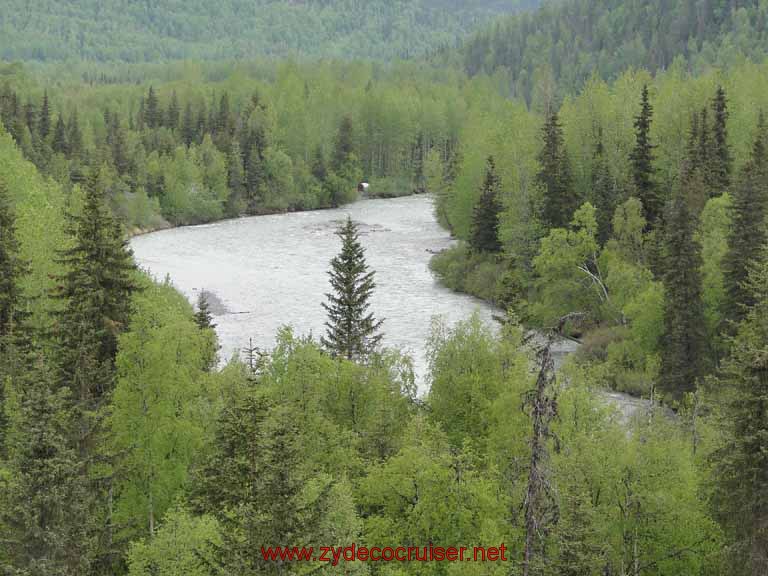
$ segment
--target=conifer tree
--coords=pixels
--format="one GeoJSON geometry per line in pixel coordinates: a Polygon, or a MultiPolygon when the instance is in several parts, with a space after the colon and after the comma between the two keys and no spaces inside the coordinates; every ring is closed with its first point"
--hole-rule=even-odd
{"type": "Polygon", "coordinates": [[[210,311],[210,306],[208,301],[207,294],[204,290],[201,290],[198,296],[197,303],[197,311],[194,316],[196,325],[202,330],[215,328],[217,326],[213,322],[213,317],[210,311]]]}
{"type": "Polygon", "coordinates": [[[8,465],[12,480],[7,483],[0,512],[0,539],[3,543],[0,564],[3,573],[14,574],[76,576],[89,573],[93,561],[96,542],[89,506],[91,499],[88,485],[81,480],[82,461],[71,442],[72,431],[75,426],[68,389],[56,387],[43,359],[37,355],[31,362],[17,388],[20,394],[19,409],[14,415],[8,437],[8,465]]]}
{"type": "Polygon", "coordinates": [[[727,105],[727,99],[725,91],[722,86],[718,86],[712,105],[714,115],[713,134],[713,148],[712,155],[713,193],[718,196],[730,188],[732,167],[732,157],[728,142],[727,123],[729,115],[727,105]]]}
{"type": "Polygon", "coordinates": [[[73,245],[60,253],[60,260],[66,271],[60,278],[55,296],[63,301],[63,307],[57,314],[58,356],[59,378],[62,385],[70,387],[74,398],[86,414],[101,405],[102,398],[112,389],[113,365],[117,349],[117,338],[127,325],[131,309],[131,295],[136,289],[134,277],[135,266],[121,227],[110,213],[99,185],[99,170],[94,170],[88,179],[81,213],[69,215],[68,231],[72,238],[73,245]]]}
{"type": "Polygon", "coordinates": [[[179,128],[180,114],[180,107],[178,101],[177,95],[175,89],[172,93],[171,99],[166,116],[167,121],[166,122],[168,128],[175,131],[179,128]]]}
{"type": "Polygon", "coordinates": [[[632,164],[634,184],[637,196],[642,203],[646,220],[650,228],[656,227],[662,217],[664,203],[654,179],[655,170],[653,165],[654,159],[654,146],[651,142],[650,135],[650,130],[652,122],[653,110],[649,100],[649,93],[647,85],[643,85],[641,97],[641,110],[634,122],[636,139],[635,146],[631,153],[630,157],[632,164]]]}
{"type": "MultiPolygon", "coordinates": [[[[682,189],[676,193],[670,206],[665,227],[663,280],[665,288],[665,299],[660,377],[659,386],[669,398],[680,401],[686,392],[693,392],[705,374],[707,350],[704,311],[702,300],[702,281],[700,271],[702,263],[701,248],[695,238],[696,217],[692,214],[686,201],[686,193],[682,189]]],[[[689,186],[693,183],[684,183],[683,186],[689,186]]]]}
{"type": "Polygon", "coordinates": [[[538,156],[540,168],[537,179],[543,190],[543,196],[542,219],[548,228],[566,228],[571,219],[573,214],[579,203],[574,191],[570,165],[565,148],[562,129],[557,112],[552,108],[547,115],[543,129],[543,137],[544,145],[538,156]]]}
{"type": "Polygon", "coordinates": [[[379,331],[384,321],[374,319],[373,314],[369,312],[370,298],[375,287],[374,272],[369,270],[365,260],[364,250],[360,242],[357,227],[348,216],[346,223],[336,232],[342,241],[341,252],[331,260],[330,281],[333,292],[326,294],[327,302],[322,304],[328,315],[326,336],[321,339],[322,343],[334,356],[343,357],[351,360],[364,358],[374,351],[382,337],[379,331]]]}
{"type": "Polygon", "coordinates": [[[768,240],[768,231],[765,226],[768,215],[768,149],[766,141],[768,135],[763,114],[759,117],[756,135],[750,159],[744,167],[733,192],[732,225],[728,241],[728,252],[723,264],[724,284],[726,291],[726,299],[724,303],[724,315],[727,320],[737,323],[743,318],[745,310],[755,303],[745,286],[749,268],[760,256],[760,249],[768,240]]]}
{"type": "Polygon", "coordinates": [[[51,116],[49,100],[46,90],[43,97],[38,123],[37,133],[41,141],[46,141],[51,131],[51,116]]]}
{"type": "Polygon", "coordinates": [[[500,179],[496,172],[495,163],[492,156],[487,159],[486,173],[480,197],[474,208],[472,232],[470,239],[470,247],[477,252],[497,253],[501,251],[501,244],[498,233],[501,204],[498,198],[501,184],[500,179]]]}
{"type": "Polygon", "coordinates": [[[318,145],[313,156],[312,167],[312,174],[319,183],[324,183],[327,177],[327,171],[325,157],[322,146],[318,145]]]}
{"type": "Polygon", "coordinates": [[[70,117],[67,128],[67,136],[69,151],[69,155],[77,157],[83,152],[83,138],[79,123],[77,111],[75,109],[70,117]]]}
{"type": "Polygon", "coordinates": [[[154,90],[153,86],[150,86],[146,100],[144,103],[144,111],[141,115],[146,126],[151,129],[160,127],[162,119],[158,98],[154,90]]]}
{"type": "Polygon", "coordinates": [[[191,146],[192,143],[196,141],[196,124],[193,113],[191,103],[187,102],[184,113],[182,123],[182,135],[184,142],[187,147],[191,146]]]}
{"type": "Polygon", "coordinates": [[[6,378],[13,376],[16,367],[22,365],[13,359],[19,343],[24,340],[26,314],[23,308],[23,297],[20,282],[28,270],[28,265],[20,256],[21,247],[16,235],[15,219],[5,183],[0,180],[0,457],[3,453],[6,424],[5,395],[5,384],[6,378]]]}
{"type": "Polygon", "coordinates": [[[344,116],[341,121],[338,131],[335,143],[331,166],[334,172],[341,174],[354,152],[354,143],[353,139],[354,129],[352,121],[350,117],[344,116]]]}
{"type": "Polygon", "coordinates": [[[253,146],[250,152],[246,157],[245,168],[245,172],[247,199],[247,209],[250,214],[257,213],[261,205],[265,175],[263,159],[257,147],[253,146]]]}
{"type": "MultiPolygon", "coordinates": [[[[2,351],[4,339],[12,334],[15,325],[17,325],[22,303],[20,280],[27,271],[27,265],[20,255],[21,246],[16,235],[15,219],[6,184],[0,179],[0,351],[2,351]]],[[[0,386],[0,396],[2,391],[0,386]]]]}
{"type": "Polygon", "coordinates": [[[751,268],[747,288],[755,305],[748,310],[733,342],[730,358],[725,363],[720,380],[724,400],[723,437],[727,439],[717,455],[718,468],[716,476],[719,482],[717,496],[721,521],[730,534],[733,544],[729,552],[733,574],[748,576],[768,573],[768,452],[765,448],[768,443],[768,419],[765,414],[768,403],[768,246],[766,244],[764,257],[751,268]]]}
{"type": "Polygon", "coordinates": [[[244,201],[246,178],[241,150],[239,143],[236,138],[232,143],[227,158],[227,179],[229,191],[226,208],[226,213],[230,216],[238,216],[242,209],[244,201]]]}
{"type": "Polygon", "coordinates": [[[53,139],[52,142],[52,148],[55,153],[64,154],[68,154],[66,127],[62,115],[59,115],[55,126],[53,139]]]}
{"type": "Polygon", "coordinates": [[[601,246],[607,242],[611,234],[612,220],[615,211],[617,198],[616,185],[605,158],[602,136],[602,129],[600,129],[593,157],[592,172],[592,196],[591,201],[596,209],[596,219],[598,227],[597,237],[601,246]]]}

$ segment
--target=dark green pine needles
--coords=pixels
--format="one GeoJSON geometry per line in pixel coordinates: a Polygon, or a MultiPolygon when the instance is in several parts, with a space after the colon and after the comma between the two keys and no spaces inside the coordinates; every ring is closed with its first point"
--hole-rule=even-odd
{"type": "Polygon", "coordinates": [[[480,198],[474,208],[472,234],[470,240],[470,245],[475,252],[490,252],[494,253],[502,251],[498,233],[499,218],[502,208],[498,198],[500,186],[500,180],[497,174],[493,157],[489,157],[487,161],[486,174],[480,198]]]}
{"type": "Polygon", "coordinates": [[[321,338],[322,344],[335,356],[344,357],[351,360],[364,358],[374,351],[383,336],[379,331],[383,321],[375,319],[369,311],[369,300],[375,286],[374,271],[369,271],[359,237],[357,227],[348,216],[346,223],[335,233],[342,239],[342,251],[331,260],[330,281],[333,291],[326,294],[327,302],[322,304],[328,314],[326,337],[321,338]]]}

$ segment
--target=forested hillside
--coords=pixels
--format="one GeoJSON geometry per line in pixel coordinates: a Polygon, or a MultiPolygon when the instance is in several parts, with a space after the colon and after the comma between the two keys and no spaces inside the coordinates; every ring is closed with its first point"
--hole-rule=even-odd
{"type": "Polygon", "coordinates": [[[469,39],[460,51],[460,61],[469,74],[500,72],[504,76],[512,94],[534,103],[549,94],[563,95],[581,87],[594,72],[605,79],[614,79],[621,72],[630,68],[643,68],[652,72],[669,67],[677,59],[681,59],[690,70],[701,73],[713,66],[731,66],[746,58],[759,61],[768,51],[768,6],[761,0],[696,2],[692,0],[629,2],[622,0],[577,1],[548,2],[536,11],[498,20],[469,39]]]}
{"type": "Polygon", "coordinates": [[[0,58],[8,60],[83,60],[140,62],[173,59],[235,59],[262,55],[283,56],[390,58],[422,55],[442,45],[454,46],[457,39],[498,13],[507,13],[536,6],[537,0],[485,0],[478,2],[463,0],[332,0],[310,1],[262,0],[227,0],[213,3],[197,0],[191,2],[118,0],[99,2],[80,0],[29,2],[22,0],[8,0],[0,13],[0,58]]]}

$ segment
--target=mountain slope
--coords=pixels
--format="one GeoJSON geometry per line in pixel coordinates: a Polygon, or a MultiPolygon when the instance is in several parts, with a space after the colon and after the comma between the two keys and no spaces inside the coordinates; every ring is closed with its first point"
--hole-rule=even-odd
{"type": "Polygon", "coordinates": [[[744,57],[760,60],[768,51],[768,3],[761,0],[569,0],[544,5],[537,11],[504,18],[472,36],[460,51],[460,60],[469,74],[505,69],[510,73],[513,92],[530,100],[536,87],[556,84],[561,93],[577,90],[594,71],[608,80],[629,67],[641,67],[654,71],[668,67],[677,58],[681,58],[697,73],[711,65],[728,65],[744,57]]]}
{"type": "Polygon", "coordinates": [[[8,60],[118,60],[135,62],[187,58],[217,59],[290,54],[313,56],[390,58],[420,55],[442,45],[454,45],[457,39],[486,22],[495,14],[508,13],[536,5],[538,0],[256,0],[224,0],[213,2],[196,0],[5,0],[0,11],[0,58],[8,60]]]}

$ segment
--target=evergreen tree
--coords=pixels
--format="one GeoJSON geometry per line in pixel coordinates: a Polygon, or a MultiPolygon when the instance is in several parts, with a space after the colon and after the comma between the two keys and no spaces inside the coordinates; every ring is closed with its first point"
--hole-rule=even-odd
{"type": "Polygon", "coordinates": [[[713,134],[712,170],[713,178],[713,194],[719,195],[728,190],[730,186],[732,167],[732,156],[728,143],[727,122],[729,117],[726,94],[722,86],[718,86],[712,105],[714,115],[713,134]]]}
{"type": "Polygon", "coordinates": [[[215,516],[222,525],[223,546],[218,549],[217,562],[225,574],[280,574],[284,568],[262,558],[261,546],[279,546],[284,542],[306,541],[307,527],[312,525],[313,512],[302,507],[300,494],[311,473],[304,464],[306,460],[301,455],[301,431],[291,413],[274,403],[257,389],[249,387],[233,392],[227,400],[219,420],[213,452],[198,472],[195,484],[195,498],[201,508],[215,516]]]}
{"type": "Polygon", "coordinates": [[[177,95],[175,90],[173,90],[166,117],[166,124],[168,128],[175,131],[179,128],[180,114],[180,107],[178,101],[177,95]]]}
{"type": "Polygon", "coordinates": [[[17,385],[20,395],[18,412],[14,416],[8,438],[8,465],[11,475],[3,493],[0,508],[0,525],[5,533],[0,533],[3,551],[0,555],[0,569],[7,574],[79,576],[90,572],[96,543],[89,506],[91,495],[81,477],[82,461],[70,442],[72,431],[75,424],[70,404],[69,389],[55,386],[42,358],[36,357],[28,368],[23,379],[17,385]]]}
{"type": "Polygon", "coordinates": [[[77,158],[84,150],[82,133],[80,129],[77,111],[75,109],[70,116],[67,128],[67,137],[70,155],[77,158]]]}
{"type": "Polygon", "coordinates": [[[489,157],[487,161],[486,174],[480,197],[474,208],[472,232],[470,239],[470,247],[477,252],[497,253],[501,251],[501,244],[498,233],[499,223],[499,218],[502,208],[501,204],[498,198],[501,186],[500,179],[497,174],[493,157],[489,157]]]}
{"type": "Polygon", "coordinates": [[[150,86],[146,100],[144,103],[144,111],[141,115],[146,126],[151,129],[158,128],[162,122],[160,107],[157,95],[154,90],[153,86],[150,86]]]}
{"type": "Polygon", "coordinates": [[[49,100],[46,90],[43,97],[38,123],[37,133],[41,141],[46,141],[51,131],[51,116],[49,100]]]}
{"type": "Polygon", "coordinates": [[[19,343],[24,340],[26,314],[23,308],[23,297],[20,282],[28,271],[28,265],[20,256],[20,244],[16,235],[15,219],[4,182],[0,181],[0,457],[3,453],[6,426],[5,385],[6,379],[13,376],[17,367],[27,368],[13,358],[19,343]]]}
{"type": "Polygon", "coordinates": [[[130,159],[128,155],[128,146],[125,133],[120,123],[118,115],[114,114],[111,119],[110,127],[111,139],[111,153],[113,164],[119,175],[123,175],[127,173],[130,168],[130,159]]]}
{"type": "Polygon", "coordinates": [[[542,219],[548,228],[566,228],[571,219],[573,214],[579,203],[574,191],[572,180],[570,164],[565,148],[562,129],[557,112],[552,108],[547,115],[543,129],[543,147],[538,156],[540,169],[537,176],[538,181],[542,188],[543,194],[542,219]]]}
{"type": "Polygon", "coordinates": [[[337,135],[331,165],[332,170],[338,174],[342,174],[347,164],[350,160],[354,152],[354,129],[352,121],[349,116],[344,116],[341,121],[337,135]]]}
{"type": "Polygon", "coordinates": [[[346,223],[336,232],[343,242],[341,252],[331,260],[330,281],[333,292],[326,294],[327,302],[322,304],[328,314],[327,335],[321,340],[323,344],[333,355],[350,359],[364,358],[374,351],[383,336],[379,332],[383,321],[374,319],[373,314],[368,312],[370,304],[369,300],[375,287],[374,272],[369,270],[365,261],[364,250],[360,242],[357,227],[348,216],[346,223]]]}
{"type": "Polygon", "coordinates": [[[232,143],[227,158],[227,178],[229,193],[227,200],[226,211],[227,215],[232,216],[237,216],[241,213],[244,201],[246,178],[241,150],[238,142],[235,138],[232,143]]]}
{"type": "MultiPolygon", "coordinates": [[[[686,201],[684,190],[679,190],[671,203],[666,224],[664,243],[664,265],[663,280],[665,288],[665,299],[660,377],[659,385],[669,398],[680,401],[686,393],[694,391],[705,374],[706,364],[706,329],[702,299],[702,281],[700,271],[702,263],[701,248],[695,238],[696,218],[691,212],[686,201]]],[[[691,182],[683,186],[692,186],[691,182]]]]}
{"type": "Polygon", "coordinates": [[[247,197],[247,211],[252,214],[257,213],[261,206],[263,195],[263,188],[266,176],[265,175],[263,159],[257,147],[253,146],[250,152],[246,157],[245,168],[246,189],[247,197]]]}
{"type": "Polygon", "coordinates": [[[213,329],[217,326],[213,322],[213,317],[210,310],[207,294],[204,290],[201,290],[198,296],[197,305],[197,311],[195,314],[195,322],[201,330],[209,329],[213,329]]]}
{"type": "Polygon", "coordinates": [[[654,179],[655,170],[653,166],[655,146],[651,143],[650,134],[653,112],[649,99],[648,87],[644,84],[641,96],[641,110],[634,122],[636,141],[635,146],[631,153],[630,157],[632,164],[634,182],[636,194],[642,203],[646,220],[650,228],[656,227],[662,216],[664,202],[654,179]]]}
{"type": "Polygon", "coordinates": [[[55,296],[63,301],[63,308],[57,312],[58,356],[59,379],[63,386],[68,386],[84,414],[92,414],[113,387],[113,365],[117,349],[117,338],[127,325],[131,309],[131,295],[136,289],[134,277],[135,266],[120,224],[110,214],[99,185],[99,170],[94,170],[88,179],[81,213],[69,215],[68,231],[74,244],[60,253],[60,260],[66,271],[60,278],[55,296]]]}
{"type": "Polygon", "coordinates": [[[55,153],[64,154],[68,154],[67,135],[66,127],[62,115],[59,115],[55,126],[53,139],[52,142],[52,148],[55,153]]]}
{"type": "MultiPolygon", "coordinates": [[[[6,186],[4,182],[0,180],[0,351],[3,351],[3,343],[7,337],[11,336],[15,326],[17,325],[22,304],[22,297],[20,281],[28,270],[27,264],[20,256],[21,247],[16,235],[15,218],[6,186]]],[[[2,387],[0,387],[0,397],[2,394],[2,387]]]]}
{"type": "Polygon", "coordinates": [[[187,102],[184,113],[182,123],[182,135],[185,146],[190,147],[197,139],[196,133],[197,127],[194,117],[191,103],[187,102]]]}
{"type": "Polygon", "coordinates": [[[724,414],[723,423],[725,443],[717,455],[718,467],[716,477],[719,482],[716,500],[723,525],[730,533],[733,544],[730,549],[731,573],[735,575],[752,576],[768,573],[768,436],[768,245],[765,245],[765,256],[758,265],[752,267],[747,285],[755,305],[748,310],[733,342],[730,358],[725,364],[719,383],[724,390],[724,414]]]}
{"type": "Polygon", "coordinates": [[[314,177],[320,184],[324,183],[327,177],[327,171],[324,152],[322,146],[318,145],[314,153],[311,170],[314,177]]]}
{"type": "Polygon", "coordinates": [[[596,207],[596,219],[598,227],[597,236],[601,246],[607,242],[611,234],[613,216],[615,211],[617,197],[616,184],[610,172],[604,153],[602,134],[602,129],[600,129],[593,157],[592,172],[591,178],[592,182],[592,194],[591,203],[596,207]]]}
{"type": "Polygon", "coordinates": [[[743,169],[733,192],[732,225],[728,241],[728,252],[723,264],[724,282],[726,293],[726,299],[724,303],[724,317],[737,324],[744,316],[745,309],[755,304],[745,285],[750,265],[760,257],[760,249],[768,240],[768,231],[766,227],[766,217],[768,217],[768,149],[766,145],[767,132],[764,117],[761,113],[759,118],[756,135],[750,159],[743,169]]]}

